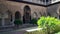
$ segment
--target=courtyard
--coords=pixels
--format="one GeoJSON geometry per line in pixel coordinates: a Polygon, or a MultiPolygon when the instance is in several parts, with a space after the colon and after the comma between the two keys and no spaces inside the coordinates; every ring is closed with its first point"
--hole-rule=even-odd
{"type": "Polygon", "coordinates": [[[0,34],[60,34],[60,0],[37,0],[39,1],[35,0],[0,0],[0,34]]]}

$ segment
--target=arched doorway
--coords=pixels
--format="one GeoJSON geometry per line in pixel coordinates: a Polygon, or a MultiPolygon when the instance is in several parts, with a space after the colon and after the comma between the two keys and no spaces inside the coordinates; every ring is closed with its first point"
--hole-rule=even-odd
{"type": "Polygon", "coordinates": [[[29,6],[25,6],[24,9],[23,21],[24,25],[26,23],[30,23],[31,19],[31,10],[29,6]]]}
{"type": "Polygon", "coordinates": [[[15,14],[15,19],[20,19],[21,18],[21,14],[17,11],[15,14]]]}
{"type": "Polygon", "coordinates": [[[15,26],[22,25],[21,16],[20,12],[18,10],[15,14],[15,21],[14,22],[15,26]]]}

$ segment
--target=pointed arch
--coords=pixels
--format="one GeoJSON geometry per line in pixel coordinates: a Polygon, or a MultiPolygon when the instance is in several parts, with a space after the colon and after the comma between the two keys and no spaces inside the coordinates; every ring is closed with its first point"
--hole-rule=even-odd
{"type": "Polygon", "coordinates": [[[31,19],[31,10],[29,6],[27,4],[24,8],[24,10],[23,21],[25,23],[30,23],[31,19]]]}
{"type": "Polygon", "coordinates": [[[15,14],[15,19],[20,19],[21,17],[21,15],[19,11],[16,11],[15,14]]]}

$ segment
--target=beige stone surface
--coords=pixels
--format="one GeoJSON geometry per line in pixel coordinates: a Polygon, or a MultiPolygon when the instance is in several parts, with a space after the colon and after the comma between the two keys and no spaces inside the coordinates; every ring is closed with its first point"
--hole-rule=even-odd
{"type": "Polygon", "coordinates": [[[20,12],[21,16],[21,20],[23,20],[24,8],[25,6],[29,6],[31,10],[31,18],[39,18],[41,16],[47,16],[48,15],[47,11],[48,12],[52,15],[50,16],[59,17],[60,11],[59,12],[60,8],[60,4],[57,4],[47,7],[40,6],[28,4],[26,3],[17,2],[9,1],[5,1],[1,0],[3,1],[0,0],[0,13],[6,13],[8,10],[12,13],[13,17],[14,18],[15,18],[15,14],[18,10],[20,12]],[[36,12],[37,14],[38,15],[35,14],[36,12]]]}

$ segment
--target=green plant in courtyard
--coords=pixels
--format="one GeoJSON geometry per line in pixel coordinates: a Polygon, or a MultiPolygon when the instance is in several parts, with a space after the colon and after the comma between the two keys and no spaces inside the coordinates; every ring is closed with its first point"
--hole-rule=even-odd
{"type": "Polygon", "coordinates": [[[22,21],[18,19],[17,18],[14,22],[14,24],[19,25],[23,24],[22,23],[22,21]]]}
{"type": "Polygon", "coordinates": [[[38,19],[34,18],[31,20],[31,24],[36,24],[37,26],[37,20],[38,19]]]}
{"type": "Polygon", "coordinates": [[[60,34],[60,32],[56,33],[54,34],[60,34]]]}
{"type": "Polygon", "coordinates": [[[47,16],[49,17],[45,17],[44,16],[40,17],[40,18],[37,23],[39,28],[43,28],[45,31],[46,29],[48,34],[53,34],[51,33],[56,32],[60,31],[59,27],[60,29],[60,20],[53,17],[47,16]]]}

